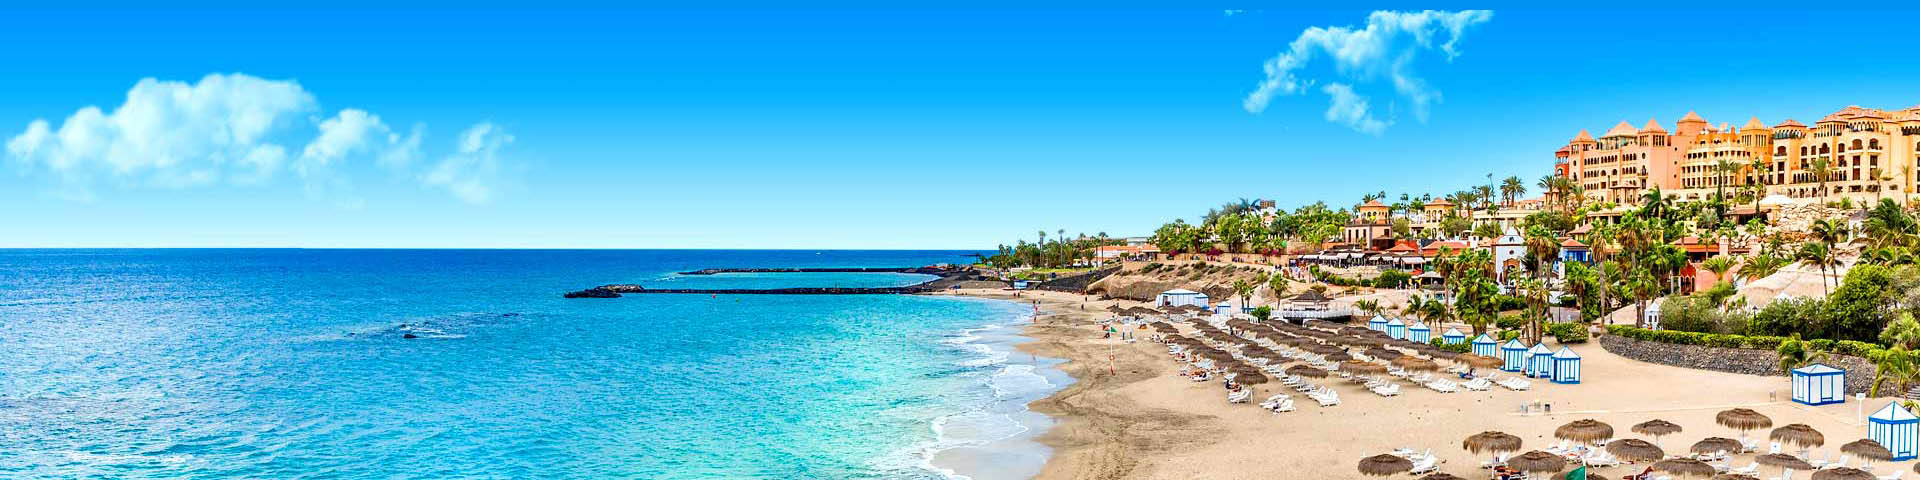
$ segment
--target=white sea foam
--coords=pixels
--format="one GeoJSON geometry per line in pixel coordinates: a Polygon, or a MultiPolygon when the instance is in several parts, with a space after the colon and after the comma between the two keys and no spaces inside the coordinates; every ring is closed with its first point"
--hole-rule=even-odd
{"type": "MultiPolygon", "coordinates": [[[[954,411],[934,419],[930,425],[934,438],[903,451],[918,460],[920,468],[949,479],[982,480],[1032,477],[1043,466],[1049,450],[1035,441],[1035,437],[1051,424],[1051,419],[1027,409],[1026,404],[1057,391],[1069,378],[1051,366],[1058,361],[1029,355],[1015,356],[1014,344],[1024,340],[1014,326],[995,324],[960,331],[941,342],[972,353],[974,357],[956,363],[976,372],[962,375],[976,379],[977,394],[956,396],[975,403],[954,405],[954,411]]],[[[1033,316],[1023,309],[1017,315],[1023,324],[1033,316]]]]}

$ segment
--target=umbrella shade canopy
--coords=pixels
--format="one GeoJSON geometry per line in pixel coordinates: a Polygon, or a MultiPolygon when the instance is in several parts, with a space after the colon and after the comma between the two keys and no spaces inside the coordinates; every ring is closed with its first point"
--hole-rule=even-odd
{"type": "Polygon", "coordinates": [[[1726,473],[1724,474],[1720,474],[1710,478],[1712,480],[1760,480],[1760,478],[1749,475],[1726,473]]]}
{"type": "Polygon", "coordinates": [[[1785,454],[1767,454],[1756,457],[1755,461],[1760,464],[1797,470],[1807,470],[1813,467],[1807,462],[1791,455],[1785,454]]]}
{"type": "Polygon", "coordinates": [[[1353,359],[1352,355],[1342,352],[1327,353],[1323,356],[1326,361],[1333,362],[1345,362],[1353,359]]]}
{"type": "Polygon", "coordinates": [[[1391,361],[1402,357],[1404,355],[1395,351],[1380,347],[1374,347],[1365,351],[1365,354],[1372,357],[1383,359],[1391,361]]]}
{"type": "Polygon", "coordinates": [[[1459,356],[1458,361],[1465,363],[1470,366],[1477,368],[1496,368],[1503,365],[1504,361],[1498,358],[1486,356],[1469,354],[1459,356]]]}
{"type": "Polygon", "coordinates": [[[1768,439],[1802,447],[1818,447],[1824,445],[1824,436],[1819,432],[1804,424],[1792,424],[1772,430],[1768,439]]]}
{"type": "Polygon", "coordinates": [[[1434,473],[1420,478],[1419,480],[1465,480],[1465,479],[1451,474],[1443,473],[1434,473]]]}
{"type": "Polygon", "coordinates": [[[1865,471],[1853,468],[1840,467],[1838,468],[1829,468],[1816,471],[1811,478],[1814,480],[1878,480],[1878,477],[1865,471]]]}
{"type": "Polygon", "coordinates": [[[1665,457],[1664,450],[1646,441],[1637,439],[1622,439],[1610,442],[1605,447],[1606,451],[1623,460],[1636,461],[1650,461],[1659,460],[1665,457]]]}
{"type": "Polygon", "coordinates": [[[1392,361],[1393,365],[1406,370],[1417,371],[1433,371],[1439,369],[1438,365],[1426,360],[1410,356],[1404,356],[1392,361]]]}
{"type": "Polygon", "coordinates": [[[1718,452],[1738,452],[1742,450],[1742,446],[1740,442],[1731,439],[1720,437],[1709,437],[1693,444],[1689,450],[1691,453],[1706,454],[1710,454],[1718,452]]]}
{"type": "Polygon", "coordinates": [[[1683,428],[1666,420],[1654,419],[1634,425],[1631,429],[1632,432],[1657,437],[1681,432],[1683,428]]]}
{"type": "Polygon", "coordinates": [[[1878,442],[1871,439],[1863,439],[1841,445],[1840,452],[1867,460],[1878,461],[1888,461],[1893,459],[1893,453],[1878,442]]]}
{"type": "Polygon", "coordinates": [[[1411,470],[1413,465],[1410,460],[1398,456],[1381,454],[1361,459],[1358,465],[1359,472],[1365,475],[1374,476],[1389,476],[1411,470]]]}
{"type": "Polygon", "coordinates": [[[1716,416],[1716,421],[1719,425],[1742,431],[1772,428],[1772,422],[1770,418],[1753,410],[1744,408],[1737,408],[1719,412],[1716,416]]]}
{"type": "Polygon", "coordinates": [[[1567,463],[1565,458],[1544,451],[1531,451],[1508,460],[1508,466],[1519,471],[1531,473],[1549,472],[1557,472],[1565,468],[1567,463]]]}
{"type": "Polygon", "coordinates": [[[1234,382],[1246,385],[1255,385],[1267,383],[1269,380],[1265,375],[1256,369],[1252,369],[1249,366],[1248,369],[1237,368],[1233,370],[1234,375],[1233,380],[1234,382]]]}
{"type": "Polygon", "coordinates": [[[1339,369],[1359,374],[1375,374],[1385,372],[1385,367],[1377,364],[1365,362],[1351,361],[1341,363],[1339,369]]]}
{"type": "Polygon", "coordinates": [[[1605,423],[1590,419],[1581,419],[1564,425],[1556,429],[1554,433],[1555,438],[1589,443],[1606,440],[1613,437],[1613,428],[1605,423]]]}
{"type": "Polygon", "coordinates": [[[1521,439],[1517,436],[1495,431],[1487,431],[1470,436],[1463,441],[1462,447],[1469,452],[1476,454],[1487,452],[1497,453],[1518,451],[1521,446],[1521,439]]]}
{"type": "Polygon", "coordinates": [[[1328,372],[1317,368],[1302,364],[1289,367],[1284,371],[1290,375],[1313,378],[1324,378],[1328,376],[1328,372]]]}
{"type": "Polygon", "coordinates": [[[1716,473],[1716,469],[1712,466],[1699,460],[1684,458],[1662,460],[1651,465],[1654,470],[1665,472],[1676,476],[1705,478],[1710,477],[1716,473]]]}

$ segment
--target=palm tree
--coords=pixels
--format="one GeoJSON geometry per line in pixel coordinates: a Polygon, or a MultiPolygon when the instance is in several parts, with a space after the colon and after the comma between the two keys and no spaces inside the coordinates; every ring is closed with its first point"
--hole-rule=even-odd
{"type": "Polygon", "coordinates": [[[1920,377],[1920,365],[1916,365],[1914,355],[1905,346],[1897,345],[1890,348],[1874,352],[1870,356],[1875,366],[1875,376],[1868,395],[1878,397],[1882,384],[1892,384],[1896,391],[1904,391],[1920,377]]]}
{"type": "Polygon", "coordinates": [[[1522,180],[1516,176],[1510,176],[1504,180],[1500,186],[1501,193],[1506,199],[1506,204],[1511,207],[1519,196],[1524,195],[1526,188],[1522,180]]]}
{"type": "Polygon", "coordinates": [[[1718,282],[1722,282],[1726,281],[1726,273],[1731,270],[1734,264],[1731,257],[1723,255],[1717,255],[1704,261],[1702,266],[1708,270],[1714,273],[1718,282]]]}
{"type": "Polygon", "coordinates": [[[1812,343],[1801,340],[1796,333],[1794,337],[1782,342],[1776,350],[1779,357],[1781,370],[1784,375],[1794,369],[1817,363],[1828,362],[1831,353],[1824,349],[1816,348],[1812,343]]]}
{"type": "Polygon", "coordinates": [[[1812,163],[1816,172],[1822,204],[1826,204],[1827,189],[1826,185],[1830,175],[1829,168],[1829,160],[1826,158],[1819,158],[1812,163]]]}
{"type": "Polygon", "coordinates": [[[1830,249],[1826,244],[1816,241],[1810,241],[1803,244],[1796,254],[1795,259],[1819,268],[1822,276],[1823,296],[1828,295],[1828,280],[1827,269],[1835,263],[1830,249]]]}
{"type": "Polygon", "coordinates": [[[1353,307],[1367,313],[1368,316],[1378,315],[1382,310],[1382,308],[1378,301],[1370,299],[1362,299],[1356,301],[1353,307]]]}

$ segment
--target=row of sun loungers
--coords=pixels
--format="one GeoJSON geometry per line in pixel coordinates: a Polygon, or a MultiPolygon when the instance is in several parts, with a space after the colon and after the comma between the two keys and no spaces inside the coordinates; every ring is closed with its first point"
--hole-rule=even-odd
{"type": "Polygon", "coordinates": [[[1277,413],[1290,412],[1296,410],[1291,396],[1284,394],[1276,394],[1260,404],[1261,408],[1277,413]]]}
{"type": "Polygon", "coordinates": [[[1409,473],[1413,475],[1421,475],[1432,473],[1437,470],[1437,465],[1439,461],[1438,457],[1433,454],[1431,449],[1421,452],[1416,452],[1408,448],[1402,448],[1394,451],[1392,454],[1407,459],[1412,462],[1413,468],[1409,473]]]}

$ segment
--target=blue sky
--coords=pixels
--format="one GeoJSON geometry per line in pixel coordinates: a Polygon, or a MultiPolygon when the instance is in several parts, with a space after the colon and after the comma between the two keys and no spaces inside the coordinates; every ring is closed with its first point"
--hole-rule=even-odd
{"type": "Polygon", "coordinates": [[[1657,117],[1664,126],[1693,108],[1712,122],[1811,120],[1848,104],[1895,109],[1920,103],[1913,81],[1920,55],[1895,48],[1811,48],[1862,18],[1913,17],[1913,12],[1754,11],[1648,12],[1522,11],[1410,14],[1365,36],[1372,12],[1245,9],[1176,10],[816,11],[693,10],[16,11],[0,13],[0,129],[1,246],[573,247],[588,248],[988,248],[1041,230],[1143,235],[1159,224],[1238,197],[1349,203],[1365,191],[1447,193],[1494,175],[1536,179],[1550,170],[1551,152],[1578,131],[1657,117]],[[1298,41],[1303,45],[1288,76],[1300,86],[1253,109],[1247,99],[1270,78],[1262,69],[1298,41]],[[73,132],[110,135],[64,140],[57,134],[70,122],[73,132]],[[100,108],[99,119],[70,120],[87,105],[100,108]],[[1336,111],[1332,84],[1350,93],[1336,111]],[[1418,80],[1419,88],[1395,88],[1395,78],[1418,80]]]}

